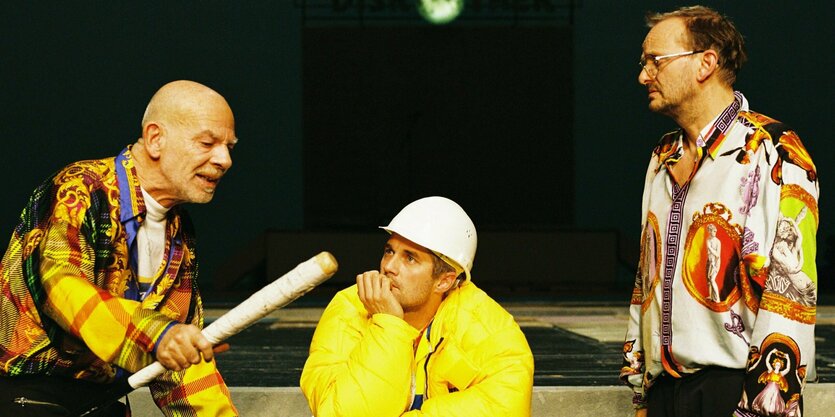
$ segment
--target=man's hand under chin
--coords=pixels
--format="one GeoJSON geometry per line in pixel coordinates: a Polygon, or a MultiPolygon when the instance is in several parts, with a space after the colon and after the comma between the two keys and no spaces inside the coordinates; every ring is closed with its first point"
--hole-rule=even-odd
{"type": "Polygon", "coordinates": [[[375,271],[368,271],[357,276],[357,285],[359,298],[370,314],[382,313],[392,315],[402,319],[404,316],[403,308],[391,292],[391,279],[385,275],[375,271]]]}

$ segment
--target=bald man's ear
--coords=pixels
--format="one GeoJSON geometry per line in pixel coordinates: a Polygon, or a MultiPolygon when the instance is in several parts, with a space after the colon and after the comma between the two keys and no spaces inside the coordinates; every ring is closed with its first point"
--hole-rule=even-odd
{"type": "Polygon", "coordinates": [[[715,50],[709,49],[702,53],[702,58],[700,62],[700,66],[697,75],[699,82],[703,82],[710,78],[713,74],[717,72],[719,68],[718,63],[718,56],[715,50]]]}
{"type": "Polygon", "coordinates": [[[164,128],[157,123],[152,122],[147,124],[143,128],[143,139],[142,143],[148,155],[153,159],[159,159],[164,139],[164,128]]]}

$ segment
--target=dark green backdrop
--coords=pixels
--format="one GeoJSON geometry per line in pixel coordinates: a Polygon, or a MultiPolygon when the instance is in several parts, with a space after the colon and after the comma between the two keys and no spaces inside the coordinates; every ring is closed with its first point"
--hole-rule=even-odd
{"type": "MultiPolygon", "coordinates": [[[[627,264],[637,250],[641,186],[648,155],[658,136],[674,127],[668,119],[646,111],[645,92],[636,82],[645,10],[677,8],[678,1],[613,2],[607,1],[481,2],[480,18],[437,29],[410,17],[409,1],[388,1],[390,19],[374,19],[374,10],[366,9],[360,18],[314,19],[304,5],[343,5],[347,2],[284,0],[256,2],[213,1],[143,2],[8,2],[0,7],[0,77],[2,92],[0,173],[7,181],[0,207],[0,233],[8,236],[30,191],[47,174],[74,160],[111,156],[136,139],[146,100],[166,81],[184,78],[206,83],[225,95],[236,113],[240,144],[233,155],[234,165],[211,205],[190,207],[199,232],[203,276],[208,280],[229,251],[238,249],[267,229],[363,229],[385,221],[402,203],[429,193],[448,193],[463,202],[479,224],[496,229],[533,228],[617,229],[622,237],[622,256],[627,264]],[[345,89],[357,98],[328,110],[342,113],[333,119],[322,118],[322,107],[309,104],[327,102],[327,89],[309,83],[327,79],[333,85],[357,86],[365,72],[352,68],[350,56],[327,60],[342,32],[344,42],[370,35],[443,43],[443,32],[461,38],[449,48],[481,45],[477,55],[462,50],[455,78],[461,89],[446,99],[435,92],[430,96],[469,123],[440,111],[426,116],[437,104],[420,103],[404,112],[402,102],[386,111],[394,86],[402,85],[405,97],[419,97],[419,73],[395,67],[411,60],[406,44],[366,41],[379,54],[390,48],[399,59],[356,54],[388,81],[381,88],[345,89]],[[377,153],[363,164],[361,153],[322,149],[315,133],[346,128],[326,125],[333,120],[348,121],[355,139],[366,129],[377,139],[390,137],[391,160],[385,163],[377,153]],[[454,171],[450,184],[433,164],[432,175],[414,154],[397,165],[397,150],[414,149],[453,164],[459,156],[470,173],[474,159],[481,161],[471,176],[454,171]],[[359,106],[372,107],[380,121],[402,113],[406,119],[389,123],[404,129],[380,133],[359,106]],[[414,146],[415,136],[436,140],[445,123],[457,126],[455,135],[441,135],[449,146],[414,146]],[[516,136],[475,125],[477,121],[532,127],[516,136]],[[475,94],[482,87],[462,85],[470,80],[504,81],[495,94],[475,94]],[[396,169],[399,176],[345,175],[348,169],[396,169]],[[536,31],[545,41],[525,47],[524,39],[536,31]],[[488,115],[481,117],[461,111],[476,104],[488,115]],[[376,211],[356,209],[372,201],[376,211]],[[508,114],[506,123],[496,122],[496,114],[508,114]],[[549,10],[533,10],[534,5],[555,5],[549,10]],[[517,52],[512,61],[504,59],[510,50],[517,52]],[[341,197],[328,202],[327,192],[341,197]]],[[[814,158],[821,180],[819,251],[822,290],[830,289],[833,229],[831,219],[835,161],[829,123],[833,99],[833,5],[826,1],[705,1],[734,19],[748,42],[750,60],[737,83],[755,109],[794,126],[814,158]]],[[[419,48],[428,67],[450,65],[419,48]]],[[[355,16],[361,1],[351,2],[355,16]]],[[[447,48],[444,60],[456,54],[447,48]]]]}

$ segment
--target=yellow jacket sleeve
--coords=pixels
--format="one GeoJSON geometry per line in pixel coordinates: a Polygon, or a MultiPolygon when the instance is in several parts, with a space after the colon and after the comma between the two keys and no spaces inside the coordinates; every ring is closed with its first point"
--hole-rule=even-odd
{"type": "Polygon", "coordinates": [[[376,314],[370,318],[356,295],[356,287],[352,286],[336,295],[323,313],[313,337],[308,358],[301,376],[301,388],[314,415],[318,417],[357,416],[393,417],[401,415],[408,405],[411,391],[411,372],[414,356],[413,343],[419,333],[402,319],[386,314],[376,314]]]}

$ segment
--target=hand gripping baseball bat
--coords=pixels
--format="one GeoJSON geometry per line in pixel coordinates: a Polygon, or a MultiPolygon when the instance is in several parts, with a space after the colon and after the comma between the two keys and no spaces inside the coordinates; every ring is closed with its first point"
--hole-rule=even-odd
{"type": "MultiPolygon", "coordinates": [[[[210,343],[214,345],[243,330],[273,311],[286,306],[329,278],[337,271],[338,263],[330,253],[324,251],[304,262],[263,288],[204,328],[202,333],[210,343]]],[[[167,370],[158,362],[154,363],[138,371],[126,379],[112,384],[105,395],[106,402],[99,401],[95,404],[82,407],[80,413],[74,414],[80,417],[90,417],[103,408],[134,390],[147,385],[167,370]]]]}

